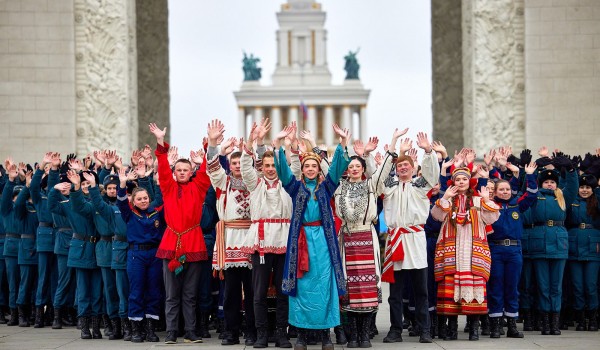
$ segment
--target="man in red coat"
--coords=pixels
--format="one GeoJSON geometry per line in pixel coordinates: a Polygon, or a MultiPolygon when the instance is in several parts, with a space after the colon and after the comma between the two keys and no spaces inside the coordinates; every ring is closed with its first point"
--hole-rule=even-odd
{"type": "Polygon", "coordinates": [[[180,159],[176,161],[172,173],[168,160],[169,145],[164,141],[166,127],[162,130],[152,122],[149,126],[151,132],[157,137],[157,148],[155,152],[158,160],[158,172],[164,204],[165,219],[167,226],[157,252],[156,257],[163,259],[163,274],[166,295],[165,308],[167,331],[166,344],[173,344],[177,342],[177,335],[180,304],[184,304],[182,310],[185,323],[185,331],[184,342],[200,343],[202,339],[195,334],[196,318],[196,307],[197,287],[200,282],[200,266],[199,261],[208,259],[206,248],[200,224],[202,213],[202,207],[206,193],[210,185],[210,180],[206,173],[205,161],[193,179],[192,164],[186,159],[180,159]]]}

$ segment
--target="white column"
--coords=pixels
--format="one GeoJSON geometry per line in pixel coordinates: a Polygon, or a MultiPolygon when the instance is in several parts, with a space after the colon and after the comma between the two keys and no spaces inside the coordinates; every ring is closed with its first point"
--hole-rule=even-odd
{"type": "Polygon", "coordinates": [[[346,128],[351,129],[352,127],[352,111],[350,106],[348,105],[344,105],[342,109],[342,119],[341,124],[342,122],[341,128],[345,129],[346,128]]]}
{"type": "Polygon", "coordinates": [[[279,63],[278,61],[279,66],[288,66],[288,31],[280,30],[278,32],[278,45],[279,53],[278,57],[279,59],[279,63]]]}
{"type": "Polygon", "coordinates": [[[273,139],[275,135],[281,131],[282,129],[281,111],[279,107],[274,106],[271,110],[270,120],[272,125],[270,132],[270,136],[271,140],[273,139]]]}
{"type": "Polygon", "coordinates": [[[318,66],[323,66],[325,63],[325,55],[324,51],[325,47],[324,30],[317,30],[315,34],[315,56],[316,54],[315,65],[318,66]]]}
{"type": "Polygon", "coordinates": [[[239,135],[242,135],[243,137],[247,137],[246,132],[246,112],[244,107],[239,106],[238,109],[238,125],[239,135]]]}
{"type": "Polygon", "coordinates": [[[317,119],[316,121],[317,115],[315,106],[309,106],[308,109],[307,124],[306,129],[310,131],[315,138],[316,140],[318,135],[317,130],[317,119]]]}
{"type": "MultiPolygon", "coordinates": [[[[288,112],[288,123],[297,122],[298,122],[298,106],[290,106],[288,112]]],[[[300,127],[299,125],[298,127],[300,127]]]]}
{"type": "Polygon", "coordinates": [[[260,123],[263,117],[263,111],[262,107],[256,106],[258,107],[254,107],[253,120],[253,121],[257,123],[257,124],[260,123]]]}
{"type": "Polygon", "coordinates": [[[298,37],[294,35],[292,35],[291,40],[292,38],[291,47],[291,62],[293,66],[298,66],[298,37]]]}
{"type": "Polygon", "coordinates": [[[325,142],[328,147],[332,146],[334,143],[334,136],[332,130],[332,125],[334,121],[334,111],[332,106],[326,106],[324,112],[324,124],[323,122],[324,128],[323,133],[325,142]]]}
{"type": "Polygon", "coordinates": [[[359,131],[360,139],[366,142],[369,136],[368,137],[367,128],[367,109],[366,105],[362,105],[360,106],[359,119],[359,126],[360,130],[359,131]]]}

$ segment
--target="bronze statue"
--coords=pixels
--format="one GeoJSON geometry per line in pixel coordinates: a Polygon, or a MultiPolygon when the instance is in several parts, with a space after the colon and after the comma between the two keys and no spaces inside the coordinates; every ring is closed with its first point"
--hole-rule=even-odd
{"type": "Polygon", "coordinates": [[[344,57],[345,61],[345,65],[344,68],[346,72],[346,76],[345,78],[346,80],[351,79],[359,79],[359,70],[360,66],[357,60],[356,56],[360,50],[360,48],[358,48],[355,52],[349,51],[349,53],[344,57]]]}
{"type": "Polygon", "coordinates": [[[244,81],[256,81],[260,80],[261,76],[261,69],[257,65],[260,60],[258,57],[254,57],[252,53],[248,56],[244,51],[243,65],[244,81]]]}

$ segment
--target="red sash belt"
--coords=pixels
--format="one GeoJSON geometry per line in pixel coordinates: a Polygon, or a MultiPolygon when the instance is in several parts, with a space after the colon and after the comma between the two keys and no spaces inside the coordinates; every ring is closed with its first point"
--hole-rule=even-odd
{"type": "Polygon", "coordinates": [[[216,248],[216,253],[213,257],[213,265],[215,261],[219,271],[219,275],[220,279],[224,279],[223,270],[225,265],[226,255],[225,228],[242,229],[249,229],[252,220],[242,219],[237,220],[227,221],[221,220],[217,223],[216,228],[216,240],[215,244],[216,248]]]}
{"type": "Polygon", "coordinates": [[[409,234],[422,231],[424,230],[424,225],[416,225],[412,226],[409,226],[397,228],[388,228],[388,240],[385,251],[384,263],[382,270],[382,281],[390,283],[395,283],[393,265],[394,262],[403,261],[405,256],[401,236],[403,234],[409,234]]]}
{"type": "Polygon", "coordinates": [[[307,241],[305,232],[304,227],[307,226],[322,226],[321,220],[311,222],[303,223],[300,229],[298,240],[298,268],[297,277],[299,278],[303,277],[304,273],[309,271],[309,259],[307,241]]]}
{"type": "Polygon", "coordinates": [[[265,264],[264,255],[264,224],[267,223],[277,224],[290,223],[290,219],[280,218],[263,218],[265,219],[253,220],[252,223],[258,223],[259,250],[260,264],[265,264]]]}

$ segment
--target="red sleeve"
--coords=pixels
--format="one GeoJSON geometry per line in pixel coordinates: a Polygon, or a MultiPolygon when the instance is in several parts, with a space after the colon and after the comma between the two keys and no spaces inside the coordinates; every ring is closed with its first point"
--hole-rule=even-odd
{"type": "Polygon", "coordinates": [[[158,144],[155,153],[157,157],[158,161],[158,171],[160,183],[160,188],[163,193],[166,193],[167,189],[173,185],[175,181],[173,178],[171,169],[168,160],[168,154],[169,144],[165,142],[162,146],[158,144]]]}
{"type": "Polygon", "coordinates": [[[210,178],[207,174],[206,169],[207,160],[205,154],[204,160],[201,165],[192,181],[197,185],[201,192],[205,194],[208,190],[211,184],[210,178]]]}

